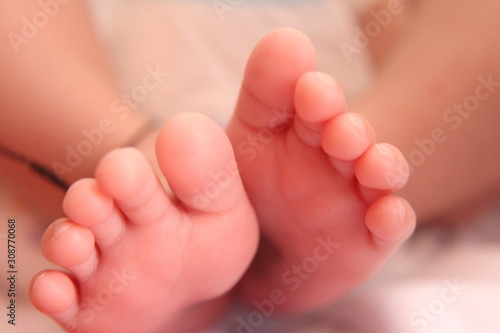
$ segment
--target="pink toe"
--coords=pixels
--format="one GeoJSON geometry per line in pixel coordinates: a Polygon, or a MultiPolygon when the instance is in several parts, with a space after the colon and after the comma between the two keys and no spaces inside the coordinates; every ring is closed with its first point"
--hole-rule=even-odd
{"type": "Polygon", "coordinates": [[[345,100],[343,92],[337,82],[327,74],[316,72],[310,72],[303,75],[298,81],[295,90],[295,105],[297,113],[302,120],[311,123],[320,123],[328,120],[345,110],[345,100]]]}
{"type": "Polygon", "coordinates": [[[66,193],[63,203],[63,208],[68,217],[72,220],[81,225],[90,227],[103,222],[111,215],[113,208],[113,199],[101,191],[94,179],[82,179],[73,184],[66,193]]]}
{"type": "Polygon", "coordinates": [[[94,249],[94,237],[91,231],[86,228],[70,222],[66,219],[60,219],[49,226],[42,239],[42,249],[46,257],[53,262],[64,267],[69,267],[81,264],[88,260],[91,256],[94,249]]]}
{"type": "Polygon", "coordinates": [[[355,165],[355,173],[360,184],[368,188],[382,190],[396,191],[402,188],[406,183],[409,177],[409,167],[407,162],[402,153],[396,148],[389,144],[377,144],[371,146],[359,159],[355,165]]]}
{"type": "Polygon", "coordinates": [[[30,295],[33,305],[42,312],[57,318],[58,316],[61,321],[65,317],[70,317],[76,313],[76,306],[77,294],[75,286],[69,277],[63,273],[58,271],[45,271],[33,278],[31,285],[30,295]]]}
{"type": "Polygon", "coordinates": [[[385,196],[374,202],[369,208],[366,214],[366,224],[373,236],[374,241],[379,245],[386,247],[388,246],[392,248],[399,246],[403,242],[411,235],[415,228],[416,224],[416,216],[410,204],[405,200],[399,197],[391,196],[385,196]]]}
{"type": "Polygon", "coordinates": [[[327,154],[334,158],[346,161],[351,161],[356,159],[364,153],[374,141],[375,137],[373,130],[365,118],[357,114],[349,113],[341,114],[334,118],[326,124],[323,134],[322,143],[323,148],[327,154]]]}

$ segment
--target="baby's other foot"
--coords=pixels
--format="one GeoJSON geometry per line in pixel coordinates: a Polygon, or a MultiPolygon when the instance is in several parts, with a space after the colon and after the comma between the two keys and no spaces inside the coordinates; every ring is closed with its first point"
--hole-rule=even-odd
{"type": "Polygon", "coordinates": [[[240,293],[248,303],[266,309],[266,315],[278,311],[309,310],[337,299],[371,276],[400,244],[409,237],[415,227],[415,215],[410,205],[404,199],[389,195],[403,186],[408,178],[408,166],[402,154],[390,144],[376,144],[373,130],[368,122],[359,115],[346,112],[343,92],[336,82],[325,74],[315,72],[315,52],[310,42],[302,33],[289,29],[280,29],[266,36],[256,47],[249,60],[236,111],[227,131],[235,149],[244,185],[257,214],[262,234],[262,241],[255,261],[239,286],[240,293]]]}
{"type": "Polygon", "coordinates": [[[69,332],[163,332],[178,332],[191,331],[212,314],[201,312],[201,303],[219,298],[216,303],[210,303],[210,311],[215,312],[225,302],[221,297],[238,282],[254,256],[258,240],[258,228],[254,213],[243,188],[230,143],[222,129],[209,119],[199,114],[187,113],[175,117],[164,126],[157,139],[157,155],[160,166],[176,198],[169,196],[142,155],[137,150],[130,148],[113,151],[102,160],[97,170],[95,179],[86,179],[73,184],[65,197],[64,208],[68,217],[56,221],[47,229],[42,242],[43,252],[47,258],[71,272],[71,276],[58,271],[46,271],[33,278],[30,298],[36,307],[56,320],[69,332]]]}

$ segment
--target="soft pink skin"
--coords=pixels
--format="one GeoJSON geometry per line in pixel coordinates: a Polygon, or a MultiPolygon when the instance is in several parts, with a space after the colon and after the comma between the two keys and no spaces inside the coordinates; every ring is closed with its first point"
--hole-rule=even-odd
{"type": "MultiPolygon", "coordinates": [[[[207,319],[217,314],[227,300],[218,298],[227,293],[241,278],[256,253],[259,226],[243,187],[229,140],[215,124],[201,115],[187,113],[175,117],[164,126],[157,139],[157,160],[176,198],[171,199],[142,155],[135,149],[123,149],[111,152],[100,162],[94,179],[84,179],[74,184],[65,196],[64,209],[68,217],[55,221],[46,232],[41,246],[47,258],[69,270],[74,278],[57,271],[47,271],[34,278],[31,296],[34,304],[69,330],[85,332],[120,332],[191,331],[200,324],[192,317],[207,319]],[[209,299],[208,307],[198,307],[209,299]]],[[[245,186],[256,211],[263,237],[259,255],[237,289],[246,302],[277,300],[276,311],[300,311],[312,309],[338,298],[369,277],[412,232],[415,225],[415,216],[407,201],[389,194],[403,186],[408,177],[407,164],[398,149],[386,144],[376,144],[373,129],[362,116],[346,113],[343,94],[335,81],[324,74],[313,72],[315,57],[310,43],[301,33],[288,29],[281,29],[270,34],[259,43],[250,59],[235,115],[228,129],[245,186]],[[316,260],[313,272],[290,279],[289,273],[307,261],[316,260]],[[249,148],[254,149],[251,159],[247,154],[249,148]],[[276,298],[275,290],[282,291],[281,297],[276,298]]]]}
{"type": "Polygon", "coordinates": [[[400,152],[389,144],[376,144],[373,130],[368,122],[359,115],[346,113],[343,93],[336,83],[324,74],[315,73],[315,52],[310,42],[302,33],[289,29],[280,29],[266,36],[255,48],[248,63],[237,109],[228,129],[228,134],[233,144],[245,187],[258,215],[263,241],[253,265],[239,286],[239,292],[248,304],[273,300],[275,312],[293,312],[313,309],[339,298],[370,277],[400,244],[409,237],[415,226],[415,216],[411,207],[404,199],[388,195],[404,186],[408,177],[408,165],[400,152]],[[329,249],[317,249],[326,243],[336,243],[329,249]]]}
{"type": "MultiPolygon", "coordinates": [[[[68,218],[58,220],[49,227],[43,239],[42,248],[47,258],[69,270],[73,279],[61,272],[49,271],[37,276],[33,281],[31,298],[37,308],[51,316],[69,331],[86,332],[174,332],[191,331],[207,318],[207,313],[197,313],[200,304],[222,297],[237,283],[253,258],[258,240],[257,223],[237,171],[230,143],[222,130],[213,122],[200,114],[186,113],[171,119],[160,132],[157,142],[157,155],[160,166],[177,199],[171,199],[142,155],[131,147],[110,152],[98,166],[95,179],[84,179],[74,184],[65,197],[64,208],[68,218]],[[209,199],[202,207],[196,199],[201,192],[209,199]],[[197,314],[185,320],[184,316],[191,311],[197,314]],[[221,178],[212,177],[223,172],[221,178]]],[[[224,302],[218,299],[208,311],[214,312],[224,302]]]]}

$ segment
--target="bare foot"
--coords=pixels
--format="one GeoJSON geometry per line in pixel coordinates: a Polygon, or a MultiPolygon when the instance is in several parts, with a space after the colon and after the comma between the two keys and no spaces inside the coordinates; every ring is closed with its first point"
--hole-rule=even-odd
{"type": "Polygon", "coordinates": [[[359,115],[346,112],[343,93],[335,81],[327,75],[315,72],[315,52],[310,42],[302,33],[289,29],[280,29],[266,36],[256,47],[249,60],[236,112],[228,128],[228,134],[233,144],[245,187],[257,213],[263,239],[255,261],[239,286],[241,295],[249,304],[253,304],[267,316],[276,311],[289,312],[312,309],[333,301],[370,277],[399,245],[411,235],[415,225],[415,215],[410,205],[403,199],[389,194],[405,185],[408,177],[408,166],[402,154],[393,146],[386,144],[375,144],[375,136],[369,123],[359,115]]]}
{"type": "Polygon", "coordinates": [[[167,194],[144,157],[135,149],[130,148],[113,151],[103,159],[97,169],[95,179],[85,179],[77,182],[68,191],[63,206],[68,217],[56,221],[47,229],[42,242],[43,252],[48,259],[70,271],[71,276],[58,271],[46,271],[33,278],[30,298],[36,307],[53,318],[70,332],[181,332],[193,329],[196,319],[186,319],[186,313],[195,309],[200,303],[212,300],[226,293],[238,282],[254,256],[258,240],[258,231],[256,219],[240,180],[230,143],[223,131],[213,122],[200,114],[186,113],[175,117],[164,126],[157,139],[157,155],[159,164],[176,197],[172,198],[167,194]]]}

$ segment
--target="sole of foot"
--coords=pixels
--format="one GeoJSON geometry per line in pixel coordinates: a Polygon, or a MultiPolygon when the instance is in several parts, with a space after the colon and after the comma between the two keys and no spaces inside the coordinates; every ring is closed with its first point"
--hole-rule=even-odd
{"type": "Polygon", "coordinates": [[[156,154],[161,169],[175,197],[168,195],[143,155],[136,149],[126,148],[113,151],[102,159],[96,171],[95,178],[80,180],[71,187],[65,197],[63,207],[67,217],[55,221],[46,231],[42,241],[43,254],[51,261],[65,268],[70,274],[59,271],[44,271],[33,279],[31,289],[31,301],[37,308],[57,321],[69,332],[189,332],[199,325],[200,318],[206,319],[211,316],[201,313],[202,308],[212,312],[222,304],[224,295],[238,282],[254,256],[258,241],[258,227],[255,215],[243,188],[231,145],[223,130],[207,117],[194,113],[184,113],[175,117],[165,124],[157,137],[156,154]],[[214,306],[199,306],[219,299],[214,306]]]}
{"type": "Polygon", "coordinates": [[[239,285],[239,293],[249,305],[267,304],[268,312],[291,312],[315,309],[339,298],[373,275],[390,255],[410,236],[415,227],[415,215],[410,205],[404,199],[390,194],[403,187],[409,176],[408,164],[398,149],[386,143],[376,143],[374,132],[367,120],[359,115],[347,112],[342,88],[329,76],[315,71],[316,58],[314,48],[306,35],[291,29],[279,29],[264,37],[255,48],[248,62],[236,110],[227,131],[233,145],[245,187],[258,216],[262,237],[260,248],[251,268],[239,285]]]}

